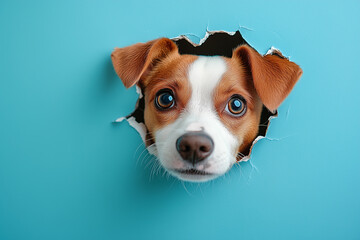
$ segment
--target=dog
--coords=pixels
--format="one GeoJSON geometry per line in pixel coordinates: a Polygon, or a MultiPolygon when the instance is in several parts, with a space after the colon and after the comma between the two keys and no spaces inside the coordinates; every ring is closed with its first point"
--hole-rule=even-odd
{"type": "Polygon", "coordinates": [[[262,56],[254,49],[248,45],[242,45],[235,48],[231,58],[219,56],[202,56],[183,54],[179,54],[177,45],[171,40],[167,38],[160,38],[146,43],[139,43],[123,48],[115,48],[111,55],[113,67],[127,89],[137,84],[144,96],[145,105],[144,112],[144,121],[146,128],[146,146],[155,149],[154,153],[164,168],[172,175],[184,181],[201,182],[207,181],[222,175],[228,171],[236,161],[240,153],[248,151],[257,135],[263,106],[274,112],[288,95],[302,74],[302,69],[296,64],[283,57],[280,52],[274,54],[262,56]]]}

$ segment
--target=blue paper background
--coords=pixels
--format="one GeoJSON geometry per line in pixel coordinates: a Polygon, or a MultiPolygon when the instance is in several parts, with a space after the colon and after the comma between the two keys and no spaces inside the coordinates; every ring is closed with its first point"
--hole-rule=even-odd
{"type": "Polygon", "coordinates": [[[359,149],[360,57],[360,1],[354,1],[187,1],[3,1],[0,7],[0,239],[256,239],[360,239],[360,153],[359,149]],[[114,125],[110,121],[131,112],[137,97],[134,89],[126,90],[111,68],[110,53],[115,46],[123,46],[164,36],[173,37],[186,33],[203,38],[206,28],[213,30],[241,31],[246,40],[260,52],[264,54],[269,47],[275,46],[303,68],[304,74],[292,93],[279,109],[280,116],[272,122],[267,140],[261,140],[254,149],[251,161],[235,167],[224,178],[205,184],[184,184],[174,179],[156,175],[150,181],[151,165],[146,166],[148,159],[137,132],[125,123],[114,125]]]}

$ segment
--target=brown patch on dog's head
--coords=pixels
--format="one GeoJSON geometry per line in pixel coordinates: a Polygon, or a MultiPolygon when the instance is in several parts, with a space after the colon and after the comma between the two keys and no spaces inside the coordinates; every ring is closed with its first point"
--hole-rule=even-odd
{"type": "Polygon", "coordinates": [[[225,58],[228,68],[217,88],[214,94],[214,99],[215,107],[222,121],[225,125],[238,139],[240,144],[239,152],[246,156],[254,140],[258,135],[258,130],[260,122],[263,105],[272,111],[276,110],[281,103],[290,92],[302,74],[302,70],[299,66],[285,58],[278,52],[274,55],[268,55],[262,56],[249,46],[244,45],[235,49],[231,59],[225,58]],[[230,114],[224,110],[226,105],[234,94],[243,96],[247,109],[244,115],[238,117],[230,114]]]}
{"type": "Polygon", "coordinates": [[[276,110],[291,91],[297,81],[298,81],[302,74],[302,69],[296,64],[283,57],[280,52],[277,51],[275,55],[268,55],[262,56],[250,46],[244,45],[236,48],[233,54],[233,58],[238,59],[240,65],[246,68],[250,73],[257,93],[265,106],[272,111],[276,110]]]}
{"type": "Polygon", "coordinates": [[[116,72],[123,82],[124,86],[128,88],[138,83],[142,78],[146,76],[157,63],[171,54],[178,54],[178,48],[174,42],[167,38],[161,38],[145,43],[138,43],[127,47],[121,48],[117,48],[112,52],[111,56],[114,68],[116,72]]]}
{"type": "MultiPolygon", "coordinates": [[[[282,56],[280,52],[270,55],[262,56],[248,45],[242,45],[234,50],[231,58],[224,58],[228,67],[214,93],[214,105],[223,124],[239,139],[239,151],[246,156],[254,140],[257,136],[263,105],[274,112],[290,92],[303,72],[300,67],[282,56]],[[230,98],[236,94],[241,95],[246,102],[246,113],[240,118],[227,113],[224,109],[230,98]]],[[[145,43],[139,43],[128,47],[115,49],[111,56],[115,70],[127,88],[136,84],[141,87],[145,98],[144,120],[147,130],[147,146],[154,141],[154,132],[163,127],[173,122],[177,119],[188,102],[192,93],[187,74],[190,66],[198,57],[193,55],[180,55],[174,42],[166,38],[161,38],[145,43]],[[167,110],[160,110],[155,106],[154,101],[157,93],[164,89],[168,89],[174,94],[175,106],[167,110]]]]}
{"type": "Polygon", "coordinates": [[[233,135],[237,137],[240,144],[238,151],[246,156],[249,149],[252,144],[253,140],[257,137],[262,108],[262,103],[255,90],[251,75],[247,69],[241,66],[235,58],[230,58],[232,59],[225,58],[228,68],[227,72],[223,76],[214,93],[214,101],[215,107],[221,120],[233,135]],[[238,95],[242,96],[246,103],[246,110],[245,114],[239,117],[230,114],[224,110],[233,95],[238,95]]]}
{"type": "Polygon", "coordinates": [[[123,82],[124,86],[128,88],[136,84],[140,86],[144,94],[145,98],[144,120],[147,128],[146,141],[149,146],[154,140],[153,132],[163,126],[175,121],[180,112],[184,107],[189,99],[191,94],[190,86],[188,82],[187,75],[189,65],[197,58],[197,56],[187,55],[179,55],[177,46],[174,42],[166,38],[162,38],[144,43],[139,43],[123,48],[116,48],[111,55],[113,64],[116,72],[123,82]],[[177,106],[166,111],[161,111],[156,108],[154,104],[154,100],[157,92],[163,89],[170,89],[175,95],[175,99],[177,106]]]}
{"type": "Polygon", "coordinates": [[[152,69],[148,76],[141,82],[145,97],[145,111],[144,115],[145,119],[145,124],[148,129],[150,134],[153,136],[153,132],[175,121],[190,99],[192,91],[188,79],[188,72],[190,64],[194,62],[199,57],[191,55],[177,55],[173,54],[164,59],[152,69]],[[170,89],[174,95],[175,101],[175,106],[167,110],[158,110],[154,104],[156,95],[159,91],[164,89],[170,89]]]}

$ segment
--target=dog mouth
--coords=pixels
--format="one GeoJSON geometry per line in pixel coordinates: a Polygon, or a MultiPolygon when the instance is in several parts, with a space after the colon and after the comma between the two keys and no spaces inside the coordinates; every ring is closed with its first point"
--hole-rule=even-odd
{"type": "Polygon", "coordinates": [[[190,169],[175,169],[173,170],[174,172],[186,175],[201,176],[207,176],[214,175],[214,174],[204,171],[199,170],[192,168],[190,169]]]}

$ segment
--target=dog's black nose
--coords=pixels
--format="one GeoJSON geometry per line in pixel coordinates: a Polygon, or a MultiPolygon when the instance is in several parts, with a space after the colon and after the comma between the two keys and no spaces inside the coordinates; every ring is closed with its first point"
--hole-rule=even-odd
{"type": "Polygon", "coordinates": [[[211,154],[214,148],[214,144],[213,141],[210,136],[202,132],[193,132],[191,133],[187,133],[178,138],[176,142],[176,146],[177,150],[183,159],[184,160],[189,162],[193,164],[194,165],[199,162],[203,160],[211,154]]]}

